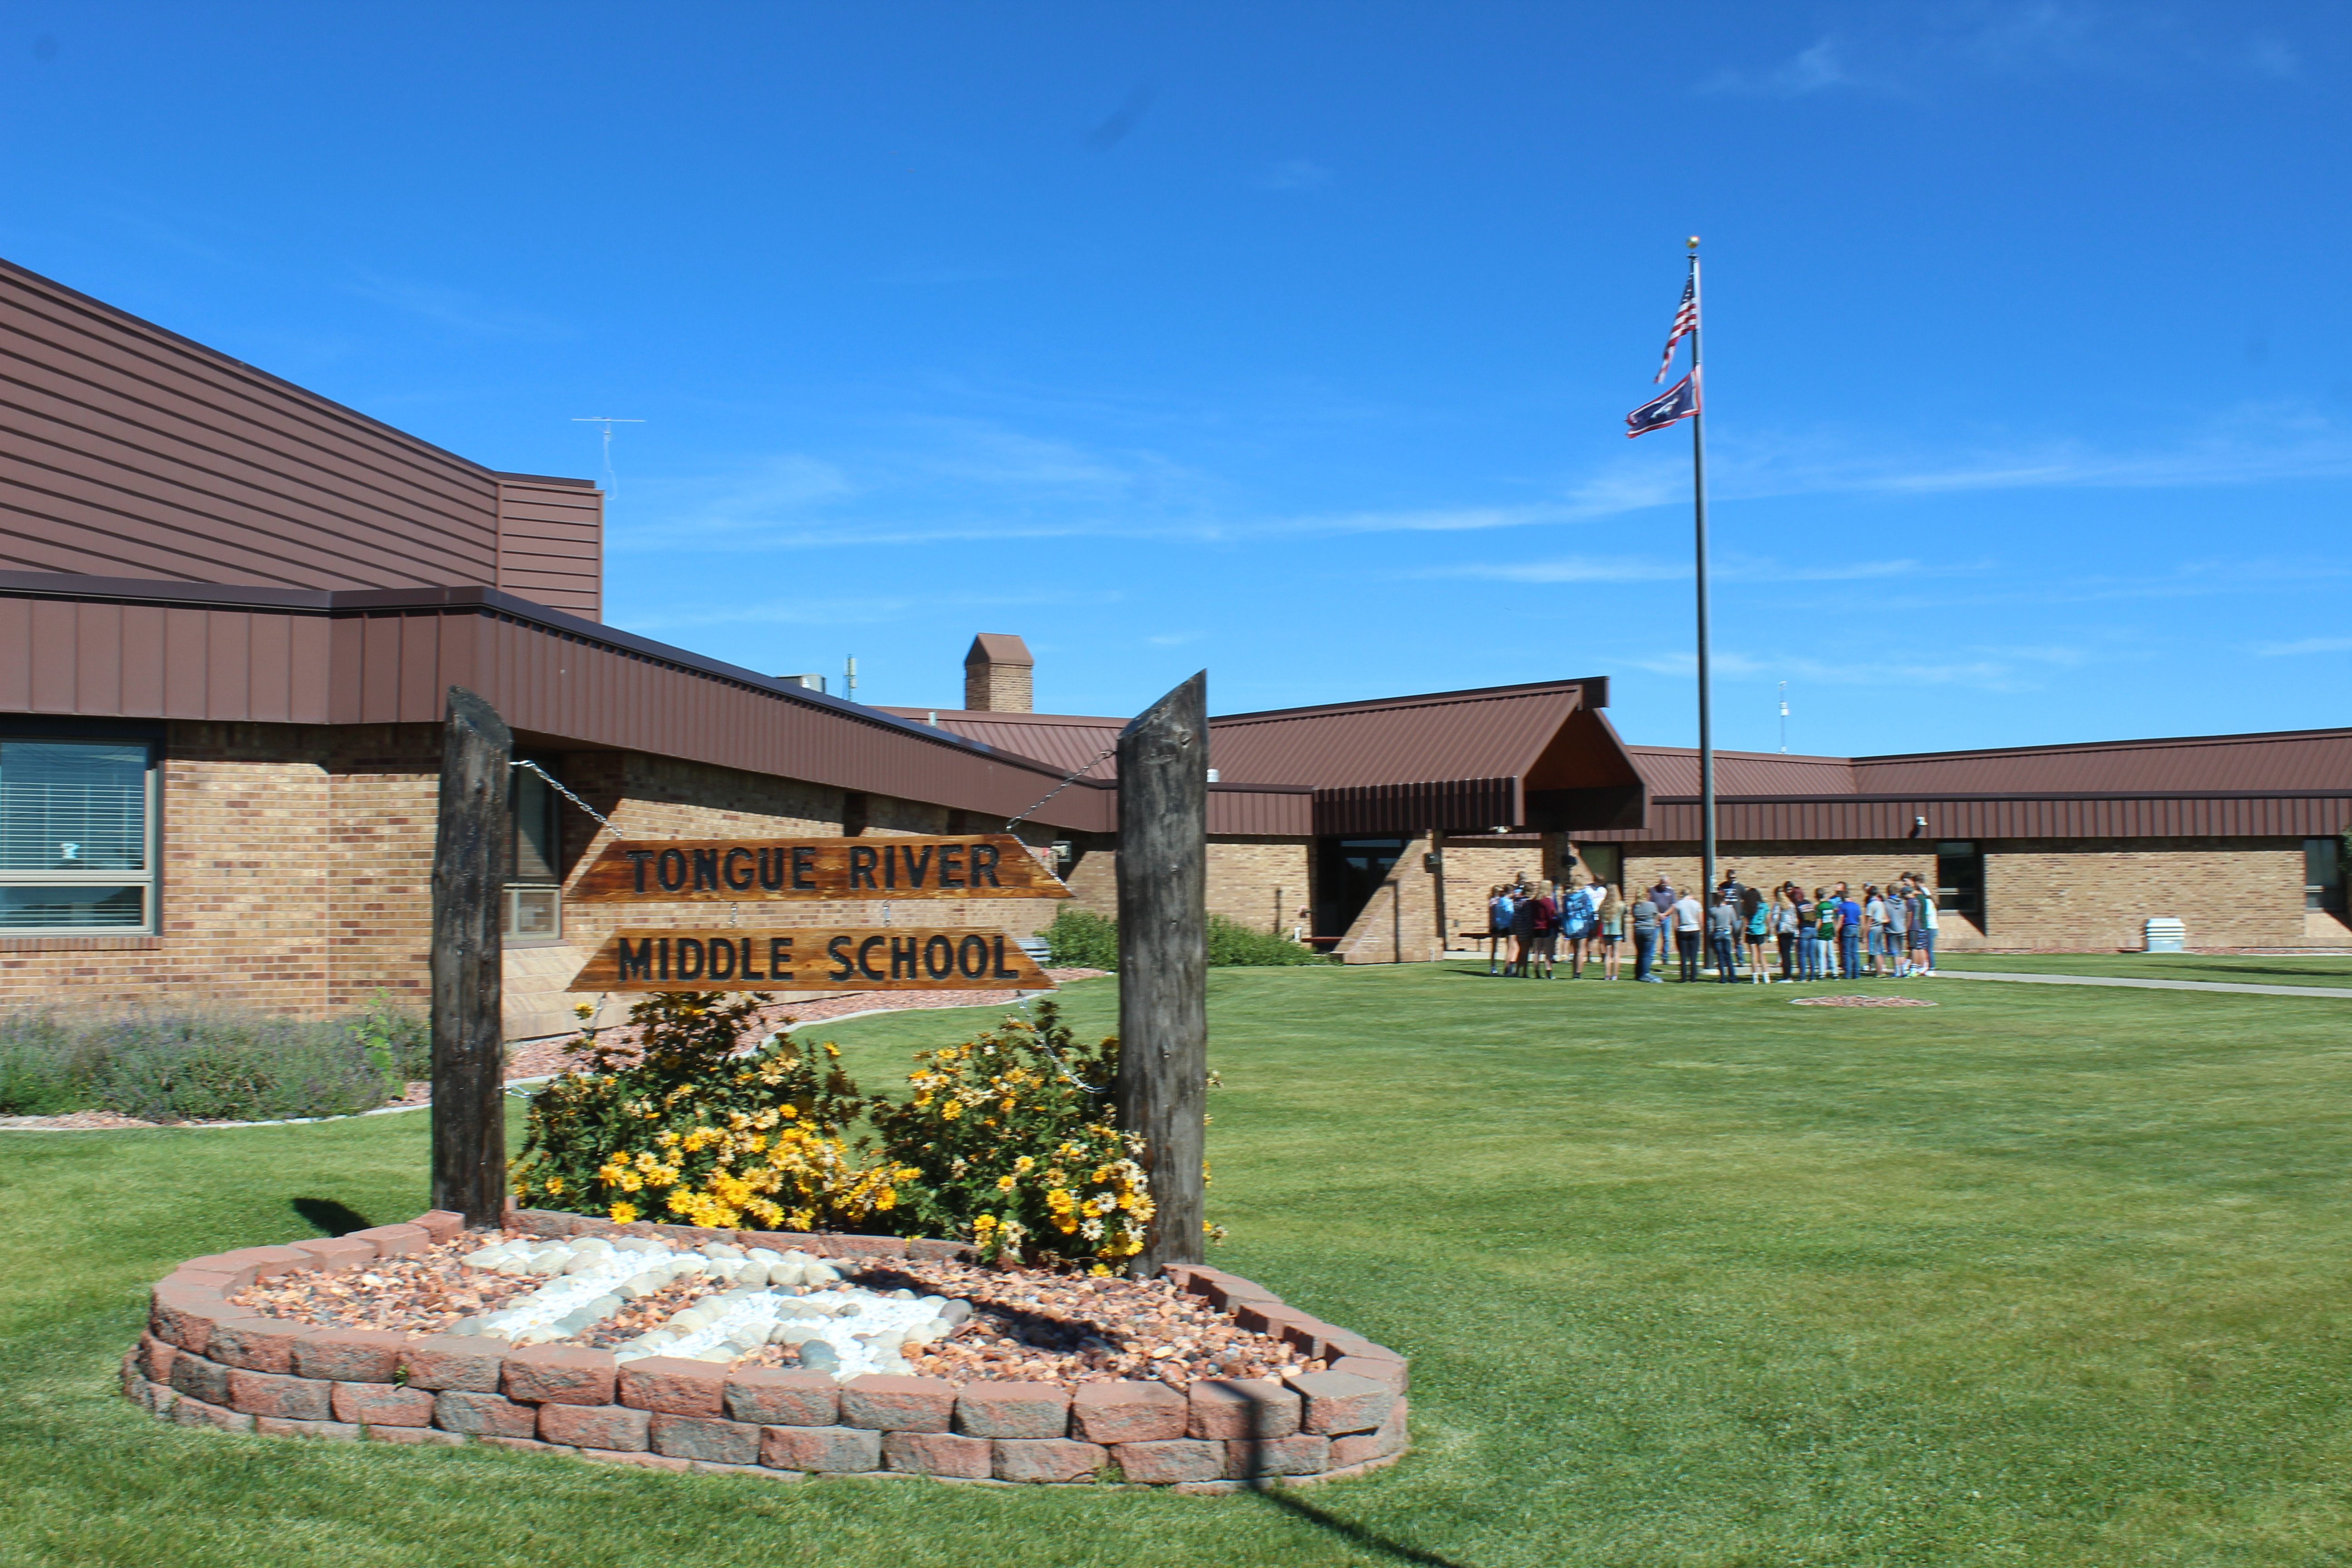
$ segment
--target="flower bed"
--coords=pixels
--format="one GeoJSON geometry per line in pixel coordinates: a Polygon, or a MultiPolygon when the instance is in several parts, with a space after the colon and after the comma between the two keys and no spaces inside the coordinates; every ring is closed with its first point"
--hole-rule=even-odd
{"type": "Polygon", "coordinates": [[[510,1211],[509,1232],[578,1266],[536,1288],[543,1295],[578,1276],[582,1291],[649,1258],[658,1264],[629,1305],[641,1312],[699,1303],[707,1313],[675,1347],[619,1342],[601,1318],[532,1344],[462,1331],[499,1319],[530,1323],[530,1280],[463,1264],[488,1238],[463,1237],[460,1217],[441,1212],[337,1238],[192,1258],[153,1288],[149,1329],[122,1365],[125,1394],[161,1419],[263,1435],[436,1444],[480,1443],[613,1463],[798,1479],[826,1475],[923,1476],[980,1484],[1142,1484],[1217,1493],[1281,1477],[1293,1483],[1357,1475],[1392,1462],[1407,1447],[1406,1358],[1286,1305],[1269,1290],[1213,1268],[1174,1267],[1161,1284],[980,1268],[963,1244],[889,1237],[726,1231],[510,1211]],[[793,1364],[793,1347],[719,1339],[754,1291],[697,1295],[692,1261],[707,1255],[801,1282],[782,1302],[881,1300],[907,1317],[950,1311],[964,1334],[863,1347],[875,1365],[906,1364],[910,1373],[793,1364]]]}

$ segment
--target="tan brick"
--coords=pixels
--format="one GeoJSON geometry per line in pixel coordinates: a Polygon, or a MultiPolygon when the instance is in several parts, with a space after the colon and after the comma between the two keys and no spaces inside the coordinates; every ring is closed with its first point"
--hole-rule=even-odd
{"type": "Polygon", "coordinates": [[[550,1404],[540,1406],[538,1436],[543,1441],[605,1450],[642,1450],[648,1447],[650,1416],[645,1412],[607,1405],[550,1404]]]}
{"type": "Polygon", "coordinates": [[[878,1430],[839,1426],[803,1427],[772,1425],[761,1427],[761,1464],[772,1468],[832,1473],[855,1473],[873,1470],[880,1467],[882,1435],[878,1430]]]}
{"type": "Polygon", "coordinates": [[[890,1469],[913,1473],[969,1479],[987,1479],[992,1473],[991,1445],[985,1438],[943,1433],[895,1431],[886,1434],[883,1444],[884,1459],[890,1469]]]}
{"type": "Polygon", "coordinates": [[[436,1404],[431,1391],[388,1383],[338,1382],[333,1386],[332,1403],[334,1419],[371,1426],[421,1427],[432,1425],[436,1404]]]}
{"type": "Polygon", "coordinates": [[[1180,1438],[1186,1435],[1189,1415],[1187,1396],[1161,1383],[1125,1381],[1081,1384],[1071,1400],[1071,1432],[1097,1445],[1180,1438]]]}

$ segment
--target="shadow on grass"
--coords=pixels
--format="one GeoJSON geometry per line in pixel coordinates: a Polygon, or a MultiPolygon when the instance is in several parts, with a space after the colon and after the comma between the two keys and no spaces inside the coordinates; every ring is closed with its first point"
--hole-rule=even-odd
{"type": "Polygon", "coordinates": [[[305,1221],[328,1237],[337,1237],[373,1227],[373,1222],[362,1215],[341,1203],[331,1200],[309,1197],[295,1197],[289,1205],[305,1221]]]}
{"type": "Polygon", "coordinates": [[[1251,1492],[1261,1500],[1303,1521],[1333,1533],[1363,1550],[1377,1552],[1394,1560],[1435,1568],[1468,1568],[1458,1560],[1407,1545],[1354,1521],[1341,1518],[1272,1484],[1279,1478],[1266,1472],[1264,1447],[1281,1426],[1276,1403],[1245,1383],[1228,1384],[1247,1400],[1251,1410],[1250,1425],[1265,1436],[1239,1440],[1245,1452],[1244,1479],[1251,1492]]]}

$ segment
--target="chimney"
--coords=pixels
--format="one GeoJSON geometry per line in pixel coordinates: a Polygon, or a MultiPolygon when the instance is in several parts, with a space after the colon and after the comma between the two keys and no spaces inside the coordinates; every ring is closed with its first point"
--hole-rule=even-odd
{"type": "Polygon", "coordinates": [[[965,658],[965,709],[975,711],[1025,712],[1033,711],[1033,658],[1020,636],[1006,634],[978,634],[965,658]]]}

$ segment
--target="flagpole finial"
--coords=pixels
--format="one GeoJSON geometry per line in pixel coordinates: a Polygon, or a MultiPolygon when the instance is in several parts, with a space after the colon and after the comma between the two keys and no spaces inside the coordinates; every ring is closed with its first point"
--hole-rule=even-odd
{"type": "Polygon", "coordinates": [[[1700,244],[1700,237],[1695,235],[1688,237],[1685,247],[1695,251],[1700,244]]]}

